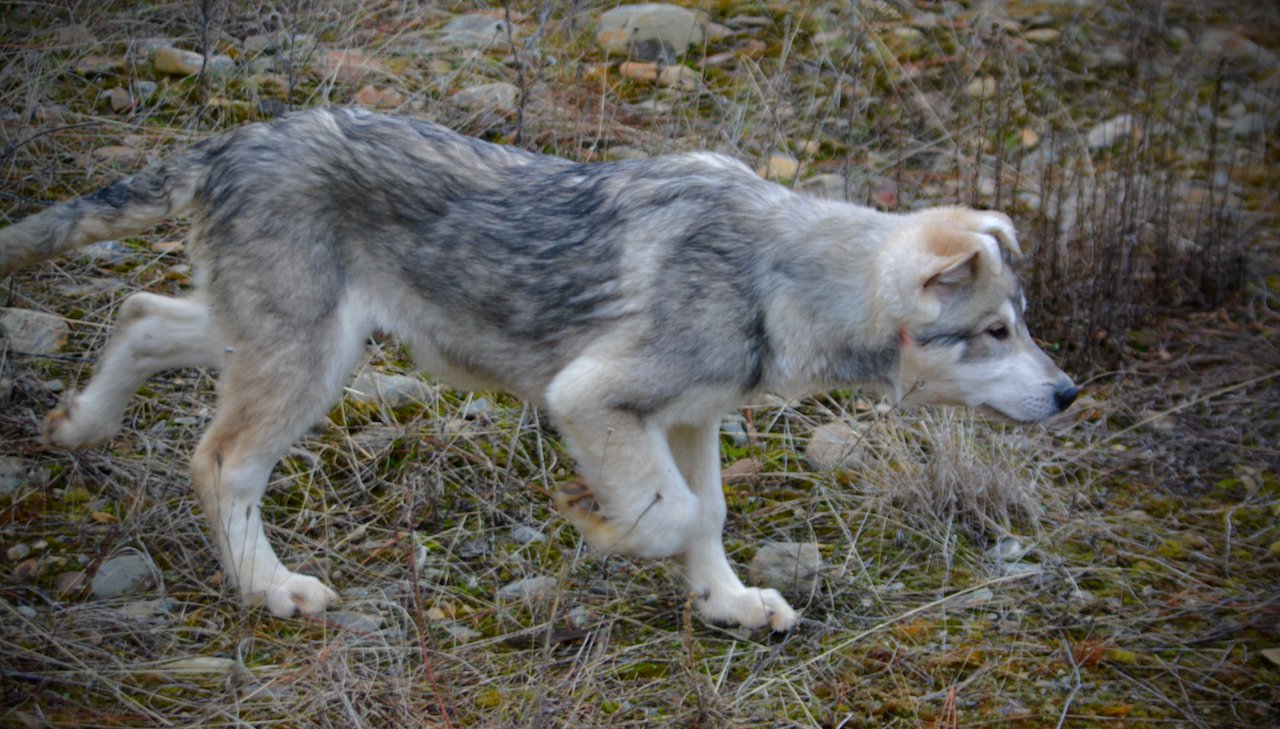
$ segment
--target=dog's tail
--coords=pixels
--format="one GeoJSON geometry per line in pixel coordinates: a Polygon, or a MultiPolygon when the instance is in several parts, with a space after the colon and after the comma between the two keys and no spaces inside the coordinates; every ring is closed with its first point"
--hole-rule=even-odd
{"type": "Polygon", "coordinates": [[[134,176],[118,180],[84,197],[57,204],[0,230],[0,278],[26,265],[52,258],[75,248],[99,241],[142,232],[154,225],[192,208],[196,186],[207,171],[200,154],[189,153],[177,156],[156,167],[134,176]]]}

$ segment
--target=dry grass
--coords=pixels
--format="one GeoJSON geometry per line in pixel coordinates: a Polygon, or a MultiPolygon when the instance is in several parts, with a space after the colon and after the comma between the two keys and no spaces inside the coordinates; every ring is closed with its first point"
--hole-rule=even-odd
{"type": "MultiPolygon", "coordinates": [[[[797,157],[802,187],[816,173],[841,173],[848,198],[894,208],[957,200],[1012,209],[1025,233],[1029,293],[1045,338],[1092,380],[1074,420],[1036,429],[1011,428],[958,412],[881,412],[852,393],[751,408],[752,442],[723,441],[726,467],[754,458],[761,465],[728,482],[730,558],[745,564],[763,541],[818,542],[828,568],[816,593],[791,597],[805,612],[800,628],[783,637],[718,630],[695,621],[669,564],[594,557],[550,507],[543,490],[573,467],[536,412],[500,395],[489,413],[464,419],[467,395],[442,389],[434,400],[389,410],[348,399],[277,468],[265,508],[284,559],[326,576],[344,596],[343,612],[326,621],[281,621],[239,606],[223,585],[183,465],[212,407],[213,375],[191,370],[155,377],[128,412],[125,431],[105,447],[74,455],[39,449],[39,421],[65,387],[86,379],[121,299],[137,289],[179,293],[190,281],[183,257],[151,246],[181,238],[180,226],[124,243],[112,259],[69,258],[21,272],[3,285],[0,304],[59,313],[72,325],[72,342],[52,358],[0,350],[0,453],[43,468],[43,477],[0,500],[0,546],[31,546],[33,557],[0,565],[0,721],[21,726],[651,726],[1268,725],[1280,700],[1280,677],[1259,651],[1276,646],[1280,428],[1276,392],[1275,153],[1271,135],[1234,138],[1225,130],[1236,102],[1276,115],[1276,75],[1246,59],[1196,49],[1200,32],[1246,20],[1253,40],[1275,44],[1275,11],[1184,3],[984,4],[911,34],[896,3],[701,3],[717,22],[748,14],[770,20],[690,55],[704,73],[696,91],[663,91],[621,78],[591,46],[590,23],[604,3],[519,5],[514,17],[528,42],[484,53],[427,49],[432,32],[471,4],[301,2],[270,20],[266,3],[184,4],[13,5],[0,32],[0,196],[10,219],[91,189],[179,145],[282,108],[349,103],[365,82],[402,94],[399,111],[432,117],[469,132],[581,159],[607,157],[623,145],[649,152],[715,147],[760,164],[779,151],[797,157]],[[90,55],[121,57],[139,39],[161,35],[226,51],[258,32],[311,34],[317,49],[298,49],[279,89],[238,73],[227,80],[157,79],[144,67],[95,78],[74,71],[90,55]],[[115,602],[59,592],[59,577],[132,549],[148,558],[158,579],[146,593],[115,602]],[[812,428],[836,419],[860,429],[849,467],[819,474],[799,458],[812,428]],[[519,115],[466,112],[449,101],[450,91],[493,79],[523,85],[519,115]],[[391,71],[358,83],[300,70],[332,48],[357,49],[391,71]],[[1099,152],[1082,144],[1093,124],[1125,111],[1140,119],[1142,139],[1099,152]],[[159,80],[157,97],[127,112],[112,112],[98,92],[137,80],[159,80]],[[560,578],[552,594],[530,601],[497,597],[502,585],[541,574],[560,578]],[[977,77],[993,78],[1000,95],[978,99],[963,92],[977,77]],[[1033,27],[1059,29],[1060,44],[1026,41],[1033,27]],[[537,528],[547,539],[521,545],[512,536],[516,526],[537,528]],[[105,146],[134,150],[122,158],[92,154],[105,146]],[[736,48],[735,63],[701,63],[736,48]],[[1023,554],[1005,562],[992,548],[1023,554]]],[[[369,367],[403,372],[405,355],[392,340],[371,348],[369,367]]]]}

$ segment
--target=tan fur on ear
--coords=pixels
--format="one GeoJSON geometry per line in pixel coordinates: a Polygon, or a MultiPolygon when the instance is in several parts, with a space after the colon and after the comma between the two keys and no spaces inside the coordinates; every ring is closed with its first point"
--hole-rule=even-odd
{"type": "Polygon", "coordinates": [[[976,276],[984,262],[991,274],[998,275],[1003,265],[997,241],[992,236],[932,224],[922,227],[920,244],[926,257],[924,267],[920,273],[923,286],[927,287],[937,284],[959,285],[969,281],[976,276]]]}

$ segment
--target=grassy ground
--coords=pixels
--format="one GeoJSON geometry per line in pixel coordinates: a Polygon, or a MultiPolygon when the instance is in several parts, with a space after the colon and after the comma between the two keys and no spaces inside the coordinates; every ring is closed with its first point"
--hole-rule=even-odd
{"type": "MultiPolygon", "coordinates": [[[[1042,428],[1014,428],[957,412],[891,412],[855,392],[750,408],[748,441],[724,437],[731,558],[744,565],[766,541],[817,542],[826,566],[816,588],[791,597],[805,618],[786,636],[719,630],[697,622],[669,564],[594,557],[550,507],[544,491],[573,467],[536,411],[492,393],[487,411],[456,391],[394,408],[347,400],[277,468],[265,508],[283,558],[328,578],[345,600],[333,620],[283,621],[238,606],[219,573],[183,468],[213,404],[213,375],[189,370],[155,377],[128,412],[125,431],[105,447],[70,455],[39,446],[40,420],[65,389],[86,380],[118,303],[132,291],[182,292],[190,283],[178,226],[23,271],[4,283],[0,305],[56,313],[71,325],[71,341],[54,356],[0,350],[0,454],[34,467],[38,476],[0,502],[0,721],[16,726],[1111,726],[1268,726],[1280,719],[1280,667],[1263,652],[1280,646],[1280,399],[1277,395],[1276,130],[1280,14],[1254,3],[1054,2],[946,3],[912,21],[908,2],[692,2],[730,30],[683,58],[695,81],[681,89],[626,78],[593,44],[593,20],[613,3],[518,3],[513,41],[482,52],[440,46],[437,30],[473,3],[372,2],[299,2],[280,12],[260,3],[10,3],[0,10],[0,205],[10,220],[91,189],[212,132],[293,108],[361,101],[435,119],[477,135],[583,160],[711,147],[766,167],[776,154],[799,163],[782,181],[891,209],[958,201],[1010,210],[1022,228],[1034,328],[1088,387],[1071,417],[1042,428]],[[127,62],[151,36],[237,57],[231,76],[176,78],[127,62]],[[98,600],[72,578],[132,550],[155,567],[152,587],[123,599],[98,600]],[[842,468],[817,471],[801,457],[813,428],[837,420],[863,432],[842,468]],[[454,93],[493,80],[517,84],[523,101],[513,113],[462,108],[454,93]],[[259,75],[242,41],[253,34],[310,36],[259,75]],[[501,587],[531,576],[558,577],[557,588],[536,598],[499,597],[501,587]],[[1135,120],[1116,145],[1090,146],[1089,131],[1123,113],[1135,120]],[[155,81],[154,95],[113,109],[106,91],[155,81]],[[324,68],[332,49],[356,49],[363,73],[324,68]],[[535,528],[546,540],[521,543],[519,527],[535,528]],[[1240,119],[1256,112],[1265,128],[1253,134],[1240,119]]],[[[367,367],[401,373],[409,363],[389,339],[372,347],[367,367]]]]}

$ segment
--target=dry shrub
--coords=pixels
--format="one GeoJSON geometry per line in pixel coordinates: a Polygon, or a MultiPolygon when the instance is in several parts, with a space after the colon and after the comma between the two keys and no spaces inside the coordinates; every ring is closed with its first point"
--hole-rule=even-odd
{"type": "Polygon", "coordinates": [[[1056,458],[1050,440],[1042,433],[986,427],[979,416],[959,409],[921,409],[907,413],[892,413],[877,422],[865,425],[852,457],[858,483],[865,489],[883,496],[919,526],[934,531],[941,523],[975,537],[1007,533],[1020,526],[1035,530],[1046,509],[1059,507],[1048,471],[1056,458]]]}

